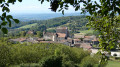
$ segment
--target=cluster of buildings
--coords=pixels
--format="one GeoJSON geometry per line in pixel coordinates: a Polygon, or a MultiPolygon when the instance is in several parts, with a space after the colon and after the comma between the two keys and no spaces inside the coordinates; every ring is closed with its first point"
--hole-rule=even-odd
{"type": "MultiPolygon", "coordinates": [[[[70,36],[69,31],[67,27],[59,27],[57,28],[56,29],[56,33],[44,32],[43,33],[43,38],[33,37],[24,38],[10,39],[10,41],[15,43],[18,42],[22,43],[26,42],[37,43],[61,43],[68,46],[73,47],[84,48],[82,49],[91,51],[92,54],[94,54],[98,52],[99,48],[92,47],[94,46],[92,45],[96,45],[96,47],[97,47],[99,43],[98,38],[95,38],[97,37],[93,35],[91,36],[85,36],[84,34],[80,35],[71,35],[70,36]]],[[[120,52],[115,53],[117,52],[112,52],[111,55],[117,54],[118,57],[120,57],[120,52]]],[[[27,33],[31,33],[34,34],[32,33],[34,32],[30,31],[27,33]]]]}

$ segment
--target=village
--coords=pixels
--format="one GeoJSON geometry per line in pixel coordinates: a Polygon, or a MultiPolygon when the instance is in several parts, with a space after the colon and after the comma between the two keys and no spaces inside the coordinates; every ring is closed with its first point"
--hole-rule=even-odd
{"type": "MultiPolygon", "coordinates": [[[[100,49],[99,46],[99,40],[95,35],[89,36],[85,36],[84,34],[76,35],[71,35],[70,36],[69,31],[67,27],[60,27],[56,28],[56,33],[44,32],[43,33],[43,37],[42,38],[36,37],[30,37],[24,38],[10,39],[10,42],[17,43],[18,43],[18,42],[22,44],[23,43],[25,42],[30,43],[28,42],[35,43],[61,43],[68,46],[72,47],[83,48],[83,50],[87,50],[91,52],[91,56],[92,55],[96,54],[99,50],[100,49]]],[[[111,51],[111,54],[107,56],[111,56],[120,57],[120,51],[118,50],[114,50],[116,51],[111,51]]],[[[31,31],[28,31],[28,34],[32,34],[35,32],[31,31]]]]}

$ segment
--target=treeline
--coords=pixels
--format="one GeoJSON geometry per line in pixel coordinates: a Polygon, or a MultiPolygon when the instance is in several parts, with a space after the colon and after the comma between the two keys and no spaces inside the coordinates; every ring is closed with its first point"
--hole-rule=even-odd
{"type": "MultiPolygon", "coordinates": [[[[52,32],[56,32],[55,28],[59,26],[64,26],[68,27],[71,32],[69,33],[76,33],[80,31],[78,30],[85,30],[89,29],[85,26],[88,21],[85,17],[87,16],[82,15],[80,16],[75,16],[61,17],[51,19],[47,20],[33,20],[26,22],[21,22],[18,24],[14,23],[13,21],[12,26],[13,27],[5,26],[8,28],[9,32],[8,36],[20,36],[21,31],[25,31],[26,32],[30,30],[39,31],[41,32],[45,31],[52,32]],[[38,23],[34,26],[29,27],[31,28],[19,28],[26,25],[30,25],[35,23],[38,23]]],[[[2,32],[0,32],[1,35],[0,36],[1,38],[3,36],[2,32]]]]}
{"type": "Polygon", "coordinates": [[[46,43],[42,43],[34,44],[30,43],[18,44],[20,43],[16,44],[13,44],[8,41],[9,40],[5,38],[1,38],[0,41],[0,67],[17,67],[15,66],[24,67],[93,67],[98,65],[100,57],[99,55],[95,56],[90,56],[90,52],[88,51],[84,51],[83,49],[79,48],[74,48],[70,47],[60,44],[56,43],[52,44],[46,43]]]}

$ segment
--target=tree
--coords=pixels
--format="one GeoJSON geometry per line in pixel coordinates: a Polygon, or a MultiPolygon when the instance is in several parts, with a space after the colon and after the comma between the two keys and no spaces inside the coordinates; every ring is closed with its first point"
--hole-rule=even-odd
{"type": "MultiPolygon", "coordinates": [[[[100,3],[99,3],[96,1],[86,0],[88,1],[84,0],[47,0],[46,1],[50,2],[51,10],[56,12],[58,9],[58,11],[62,11],[63,15],[64,14],[64,10],[68,10],[70,4],[71,5],[75,8],[75,12],[76,11],[80,9],[82,10],[82,13],[86,13],[87,12],[91,15],[87,17],[89,20],[88,26],[90,26],[95,30],[99,31],[100,42],[100,46],[103,51],[108,51],[117,47],[118,43],[117,41],[120,39],[119,34],[120,34],[119,30],[119,26],[120,20],[118,16],[115,15],[120,15],[120,0],[99,0],[100,3]],[[82,9],[80,6],[81,2],[82,3],[84,7],[82,9]]],[[[6,15],[7,12],[10,12],[9,6],[9,2],[10,3],[14,4],[16,1],[16,0],[9,0],[6,2],[5,0],[1,0],[0,2],[3,13],[1,17],[0,17],[2,21],[1,26],[0,24],[0,28],[5,34],[7,33],[7,29],[4,27],[7,23],[8,21],[9,23],[10,28],[11,26],[11,22],[10,18],[11,19],[17,23],[19,23],[19,20],[15,19],[10,15],[6,15]]],[[[45,0],[40,0],[38,1],[41,1],[41,5],[45,0]]],[[[18,0],[20,2],[22,2],[22,0],[18,0]]],[[[105,60],[106,58],[103,57],[105,62],[105,60]]],[[[103,54],[102,54],[103,56],[105,55],[103,54]]],[[[102,63],[102,60],[101,61],[102,63]]]]}
{"type": "Polygon", "coordinates": [[[21,31],[20,33],[22,38],[23,37],[27,34],[26,33],[25,31],[21,31]]]}
{"type": "Polygon", "coordinates": [[[37,31],[37,37],[40,37],[40,39],[43,35],[43,33],[39,31],[37,31]]]}

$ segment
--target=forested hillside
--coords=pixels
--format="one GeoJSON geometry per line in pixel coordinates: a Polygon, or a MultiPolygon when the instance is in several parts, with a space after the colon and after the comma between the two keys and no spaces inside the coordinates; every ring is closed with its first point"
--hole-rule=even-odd
{"type": "Polygon", "coordinates": [[[12,34],[17,34],[22,31],[26,31],[26,32],[30,30],[39,31],[44,32],[42,31],[55,32],[55,28],[60,26],[64,26],[68,27],[68,28],[71,32],[72,33],[76,33],[80,31],[81,30],[85,30],[89,29],[85,26],[88,21],[85,17],[87,16],[82,15],[80,16],[75,16],[61,17],[51,19],[45,20],[33,20],[26,22],[21,22],[18,24],[13,23],[12,25],[13,26],[9,28],[8,26],[9,32],[9,34],[14,35],[12,34]]]}

